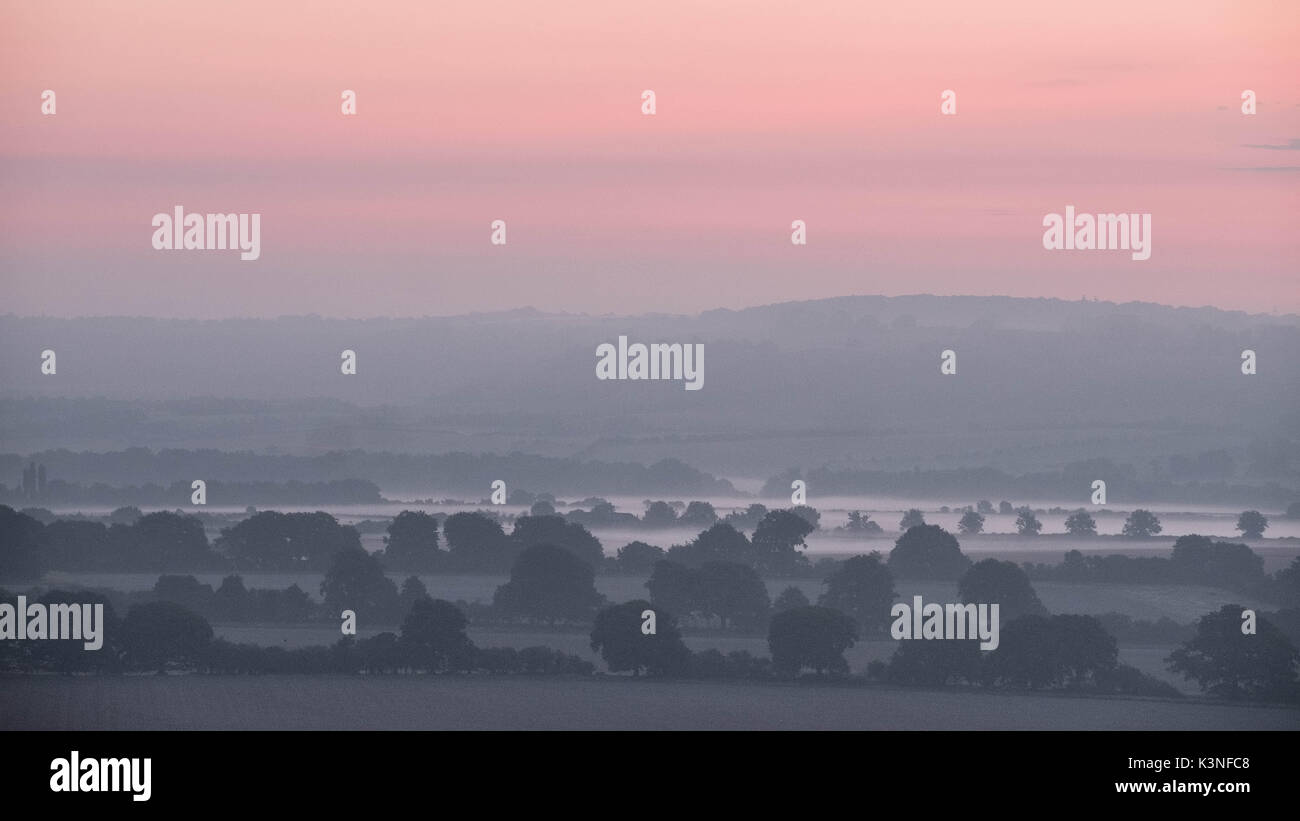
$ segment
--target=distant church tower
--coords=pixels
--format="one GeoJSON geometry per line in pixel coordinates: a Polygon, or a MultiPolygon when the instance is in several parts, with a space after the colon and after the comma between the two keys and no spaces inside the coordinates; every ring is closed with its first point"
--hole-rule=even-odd
{"type": "Polygon", "coordinates": [[[36,470],[34,460],[23,470],[22,489],[22,496],[24,500],[33,500],[36,489],[36,470]]]}
{"type": "Polygon", "coordinates": [[[38,466],[37,481],[37,490],[38,498],[45,499],[46,495],[46,469],[43,463],[38,466]]]}

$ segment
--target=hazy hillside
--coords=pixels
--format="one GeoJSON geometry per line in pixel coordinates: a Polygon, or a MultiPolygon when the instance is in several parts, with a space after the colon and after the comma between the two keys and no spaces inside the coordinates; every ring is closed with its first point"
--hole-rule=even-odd
{"type": "Polygon", "coordinates": [[[648,464],[670,456],[720,475],[763,477],[790,466],[892,469],[974,466],[1030,471],[1103,456],[1155,471],[1170,458],[1226,449],[1237,478],[1291,480],[1297,473],[1296,439],[1300,437],[1300,318],[1150,305],[993,297],[861,296],[680,316],[627,317],[544,314],[528,310],[444,318],[348,320],[297,317],[268,320],[187,321],[128,318],[69,319],[0,317],[0,452],[23,453],[49,448],[203,447],[309,453],[348,448],[418,452],[521,452],[648,464]],[[622,334],[634,342],[704,342],[704,389],[686,392],[680,382],[597,381],[595,347],[622,334]],[[1243,376],[1239,356],[1246,347],[1258,351],[1258,375],[1243,376]],[[40,374],[40,353],[48,347],[58,352],[58,375],[40,374]],[[358,375],[340,375],[340,351],[357,351],[358,375]],[[940,375],[940,351],[957,351],[957,375],[940,375]]]}

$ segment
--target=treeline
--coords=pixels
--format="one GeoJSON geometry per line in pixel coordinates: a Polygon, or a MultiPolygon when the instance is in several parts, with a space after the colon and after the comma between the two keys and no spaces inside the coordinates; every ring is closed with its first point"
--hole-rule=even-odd
{"type": "MultiPolygon", "coordinates": [[[[862,636],[888,633],[902,640],[889,662],[873,662],[866,678],[903,685],[1051,689],[1155,695],[1172,695],[1170,687],[1118,662],[1117,641],[1100,618],[1046,612],[1023,568],[994,558],[972,563],[953,536],[935,525],[915,525],[900,537],[887,558],[875,553],[836,563],[815,606],[793,586],[772,603],[754,565],[717,557],[743,555],[761,559],[809,526],[802,518],[780,510],[749,539],[721,522],[655,564],[649,582],[650,600],[610,605],[595,587],[593,565],[568,548],[544,541],[526,548],[512,561],[509,579],[495,591],[491,614],[514,621],[591,626],[591,649],[600,652],[611,670],[660,675],[735,678],[796,677],[804,670],[842,678],[850,673],[843,653],[862,636]],[[916,641],[894,634],[895,578],[956,580],[959,601],[966,604],[997,603],[1004,622],[997,648],[982,653],[976,640],[916,641]],[[742,654],[693,654],[684,646],[676,613],[687,619],[715,619],[722,629],[766,630],[771,662],[742,654]]],[[[387,624],[401,618],[401,631],[321,648],[279,652],[215,642],[207,619],[178,601],[216,613],[246,612],[258,604],[308,614],[308,596],[295,588],[262,597],[244,589],[239,577],[228,577],[216,592],[190,578],[162,577],[153,592],[159,600],[131,605],[110,653],[80,655],[30,642],[3,649],[7,664],[92,664],[105,669],[164,669],[171,663],[211,672],[300,671],[437,672],[480,669],[515,672],[524,664],[522,653],[480,654],[464,634],[470,618],[453,603],[431,599],[415,576],[400,588],[386,576],[379,557],[351,545],[336,552],[321,583],[322,615],[349,614],[360,624],[387,624]]],[[[1298,656],[1285,630],[1300,625],[1295,609],[1280,611],[1281,629],[1258,613],[1247,619],[1241,607],[1230,605],[1199,620],[1195,633],[1167,659],[1170,670],[1197,681],[1207,692],[1228,698],[1294,699],[1298,656]]],[[[1168,561],[1185,579],[1198,580],[1233,566],[1263,566],[1241,560],[1244,546],[1217,547],[1201,537],[1184,537],[1168,561]]],[[[1272,581],[1294,601],[1300,600],[1299,558],[1272,581]]],[[[535,525],[563,536],[572,523],[543,515],[535,525]]],[[[574,672],[582,666],[557,657],[552,670],[574,672]]],[[[1168,628],[1117,622],[1127,632],[1168,628]]],[[[83,594],[51,593],[47,597],[85,601],[83,594]]]]}
{"type": "MultiPolygon", "coordinates": [[[[662,529],[667,528],[707,528],[720,522],[739,530],[754,530],[771,511],[762,503],[753,503],[744,508],[721,514],[708,501],[680,501],[644,500],[645,512],[639,517],[632,513],[618,512],[613,504],[599,497],[591,497],[576,504],[588,506],[590,510],[578,508],[561,513],[567,520],[589,527],[662,529]]],[[[804,518],[815,531],[820,525],[820,512],[806,504],[789,508],[789,512],[804,518]]],[[[555,513],[553,496],[544,495],[533,507],[533,516],[540,512],[555,513]]]]}
{"type": "Polygon", "coordinates": [[[413,511],[402,511],[390,524],[382,557],[394,569],[506,572],[527,548],[544,543],[566,549],[597,571],[638,575],[649,572],[656,562],[666,558],[695,566],[710,561],[737,561],[768,575],[805,575],[815,570],[803,552],[806,537],[817,527],[818,512],[803,506],[786,510],[769,510],[760,504],[721,518],[708,503],[692,502],[686,509],[692,515],[669,519],[671,508],[666,502],[652,502],[647,509],[646,520],[652,528],[672,523],[706,527],[693,540],[665,549],[639,541],[628,543],[613,556],[606,556],[599,540],[587,528],[588,516],[581,510],[560,516],[546,503],[535,504],[530,515],[514,518],[512,531],[507,535],[498,518],[481,512],[461,512],[444,517],[413,511]],[[661,505],[669,512],[655,515],[656,506],[661,505]],[[745,536],[740,527],[752,528],[752,535],[745,536]]]}
{"type": "MultiPolygon", "coordinates": [[[[241,575],[226,576],[216,588],[189,575],[162,575],[150,590],[127,592],[104,589],[92,591],[90,595],[122,613],[135,605],[158,601],[176,603],[214,623],[300,624],[317,622],[337,626],[340,612],[293,584],[281,589],[247,588],[241,575]]],[[[747,576],[753,570],[741,565],[694,570],[665,562],[648,585],[655,605],[683,614],[681,622],[696,628],[716,628],[750,632],[765,630],[771,615],[811,604],[801,589],[791,585],[773,600],[747,576]],[[727,573],[734,574],[736,580],[726,580],[727,573]]],[[[871,595],[869,575],[882,573],[878,558],[856,556],[844,562],[843,569],[827,579],[828,591],[818,602],[855,615],[868,632],[883,632],[882,617],[894,588],[883,584],[871,595]]],[[[1152,622],[1113,612],[1094,616],[1122,644],[1177,644],[1192,636],[1193,627],[1164,617],[1152,622]]],[[[396,588],[398,594],[388,605],[367,610],[367,621],[376,624],[395,624],[416,600],[430,595],[422,580],[412,575],[396,588]]],[[[465,613],[471,624],[503,626],[518,622],[521,614],[500,610],[492,603],[456,601],[455,605],[465,613]]],[[[1293,641],[1300,642],[1300,622],[1282,620],[1278,624],[1293,641]]],[[[41,599],[40,589],[26,592],[29,601],[41,599]]],[[[1282,612],[1300,614],[1300,608],[1282,612]]]]}
{"type": "MultiPolygon", "coordinates": [[[[900,685],[933,687],[962,686],[987,688],[1082,691],[1175,697],[1181,694],[1172,686],[1118,661],[1118,644],[1096,617],[1080,615],[1023,615],[1002,626],[999,646],[990,652],[982,653],[976,640],[902,641],[889,661],[869,664],[868,677],[900,685]]],[[[1227,605],[1197,621],[1193,635],[1164,659],[1168,670],[1198,684],[1205,693],[1221,698],[1287,702],[1300,702],[1299,655],[1292,642],[1270,621],[1257,615],[1250,635],[1243,630],[1243,607],[1227,605]]]]}
{"type": "Polygon", "coordinates": [[[1169,478],[1139,478],[1132,465],[1118,464],[1108,459],[1092,459],[1067,464],[1059,471],[1014,474],[992,467],[892,471],[818,468],[807,471],[787,470],[770,478],[764,485],[763,495],[770,497],[787,495],[793,479],[802,479],[821,495],[919,496],[928,498],[959,497],[974,493],[1026,498],[1087,499],[1093,480],[1106,479],[1108,496],[1113,501],[1136,499],[1157,502],[1260,505],[1266,504],[1284,508],[1300,499],[1300,490],[1273,482],[1249,485],[1207,480],[1179,481],[1181,473],[1169,478]]]}
{"type": "MultiPolygon", "coordinates": [[[[887,559],[876,552],[838,562],[822,581],[824,589],[815,606],[844,615],[861,635],[885,635],[891,623],[891,609],[898,596],[894,580],[937,577],[926,568],[940,568],[948,579],[949,563],[957,573],[958,591],[963,601],[999,603],[1004,618],[1047,613],[1023,571],[1013,563],[989,559],[973,564],[956,550],[957,565],[948,550],[956,548],[956,541],[927,540],[928,532],[914,527],[911,540],[903,539],[887,559]]],[[[647,584],[653,605],[681,615],[683,623],[746,632],[769,629],[781,614],[813,605],[800,588],[789,586],[771,602],[765,585],[752,567],[738,562],[710,561],[694,567],[670,560],[658,561],[647,584]]]]}
{"type": "Polygon", "coordinates": [[[211,549],[201,521],[195,517],[167,512],[148,514],[129,524],[119,522],[107,523],[77,519],[57,520],[45,525],[35,518],[0,504],[0,577],[10,579],[38,578],[46,570],[148,572],[219,570],[229,567],[227,558],[211,549]]]}
{"type": "MultiPolygon", "coordinates": [[[[1013,563],[989,559],[974,564],[962,551],[956,538],[936,525],[917,525],[901,536],[886,558],[878,553],[827,563],[819,605],[847,614],[863,632],[884,631],[896,594],[894,579],[955,581],[964,602],[999,602],[1003,618],[1047,613],[1032,588],[1030,573],[1013,563]]],[[[654,563],[647,584],[653,604],[680,615],[687,623],[751,632],[766,627],[775,613],[810,604],[800,588],[789,587],[771,602],[754,557],[765,555],[741,534],[720,523],[687,545],[673,548],[654,563]]],[[[544,544],[527,549],[511,569],[510,581],[497,590],[494,612],[544,622],[585,623],[602,604],[591,567],[562,548],[544,544]]],[[[1289,607],[1300,607],[1300,557],[1271,577],[1263,572],[1262,560],[1245,545],[1218,543],[1198,535],[1178,539],[1171,558],[1160,560],[1168,571],[1162,576],[1108,577],[1098,580],[1212,585],[1267,598],[1289,607]]],[[[1139,567],[1151,567],[1150,558],[1139,567]]]]}
{"type": "MultiPolygon", "coordinates": [[[[151,590],[127,594],[127,602],[165,601],[181,605],[215,622],[252,622],[286,624],[325,620],[329,615],[323,603],[295,584],[282,589],[247,588],[239,575],[227,575],[215,590],[210,584],[200,583],[193,575],[162,575],[151,590]]],[[[338,614],[334,613],[331,622],[338,622],[338,614]]]]}
{"type": "MultiPolygon", "coordinates": [[[[378,503],[384,501],[378,485],[368,480],[348,478],[328,481],[237,481],[205,480],[208,499],[214,504],[231,505],[271,504],[284,505],[336,505],[378,503]]],[[[61,506],[86,505],[122,505],[172,507],[189,506],[192,500],[191,480],[175,481],[166,486],[152,484],[119,486],[100,483],[85,485],[58,479],[49,480],[39,500],[41,504],[61,506]]],[[[25,501],[20,486],[9,488],[0,482],[0,503],[20,504],[25,501]]]]}
{"type": "MultiPolygon", "coordinates": [[[[290,648],[233,643],[216,637],[206,618],[172,601],[156,601],[132,605],[121,620],[108,600],[84,591],[50,591],[39,598],[40,603],[104,603],[103,647],[93,652],[83,650],[80,642],[0,640],[0,669],[18,671],[125,673],[175,670],[227,674],[272,673],[319,673],[470,672],[589,675],[595,670],[590,661],[545,647],[509,648],[477,648],[464,632],[468,621],[455,605],[425,596],[412,603],[398,633],[386,632],[365,639],[346,635],[333,645],[290,648]]],[[[0,601],[15,603],[15,596],[0,590],[0,601]]]]}
{"type": "MultiPolygon", "coordinates": [[[[453,604],[425,596],[414,600],[397,633],[385,632],[363,640],[347,635],[332,645],[290,649],[232,643],[215,637],[206,619],[180,605],[162,601],[132,606],[120,622],[110,604],[104,607],[103,648],[90,653],[70,641],[0,641],[0,670],[118,673],[178,670],[219,674],[300,673],[438,674],[457,673],[592,675],[595,666],[583,658],[546,648],[479,648],[467,637],[467,617],[453,604]]],[[[1180,697],[1178,689],[1118,661],[1118,644],[1098,619],[1089,616],[1021,614],[1002,627],[997,649],[982,653],[977,640],[901,640],[889,661],[872,661],[861,681],[925,687],[967,687],[1180,697]]],[[[770,659],[743,652],[689,651],[672,614],[638,600],[602,608],[595,616],[589,642],[611,671],[667,677],[763,680],[800,678],[809,670],[817,678],[852,680],[844,654],[859,639],[858,625],[844,613],[826,606],[797,606],[773,617],[767,636],[770,659]]],[[[1258,616],[1250,636],[1242,630],[1243,608],[1227,605],[1197,621],[1194,635],[1166,658],[1170,670],[1198,683],[1204,691],[1219,698],[1289,701],[1300,699],[1296,669],[1300,659],[1292,643],[1268,620],[1258,616]]],[[[43,604],[93,601],[85,592],[52,591],[41,598],[43,604]]],[[[16,600],[0,590],[0,602],[16,600]]]]}
{"type": "Polygon", "coordinates": [[[1295,595],[1294,568],[1272,575],[1265,573],[1263,558],[1245,544],[1219,541],[1201,535],[1186,535],[1175,540],[1170,556],[1086,555],[1077,550],[1066,551],[1063,562],[1054,565],[1025,563],[1025,571],[1034,579],[1080,583],[1176,584],[1200,585],[1245,593],[1273,600],[1288,599],[1295,595]]]}
{"type": "MultiPolygon", "coordinates": [[[[421,573],[509,573],[528,549],[544,545],[562,550],[595,573],[651,574],[653,584],[690,606],[675,606],[679,612],[756,623],[742,608],[756,609],[760,576],[826,578],[842,563],[826,557],[813,564],[804,553],[805,539],[816,527],[817,513],[809,507],[770,511],[754,505],[745,514],[762,514],[748,536],[726,520],[718,521],[687,542],[664,549],[638,540],[621,547],[615,556],[606,556],[600,541],[582,524],[552,513],[540,502],[532,515],[516,517],[508,534],[497,516],[477,511],[440,516],[403,510],[388,523],[384,548],[374,558],[392,570],[421,573]],[[706,601],[721,590],[744,605],[725,615],[706,601]],[[670,569],[656,570],[666,560],[670,569]],[[679,566],[692,572],[673,572],[679,566]]],[[[36,579],[46,570],[153,572],[172,574],[184,571],[329,571],[341,556],[365,556],[356,527],[341,525],[328,513],[258,512],[228,527],[210,544],[199,517],[167,512],[142,515],[128,509],[118,510],[106,522],[79,518],[54,520],[48,523],[0,505],[0,579],[36,579]]],[[[1217,587],[1282,602],[1296,601],[1300,575],[1293,567],[1270,576],[1263,569],[1263,560],[1246,545],[1191,535],[1176,539],[1170,557],[1088,556],[1070,550],[1060,565],[1025,563],[1025,571],[1034,579],[1088,583],[1193,584],[1217,587]]],[[[919,511],[909,511],[901,524],[908,526],[888,555],[888,567],[901,578],[957,580],[970,564],[955,537],[939,526],[924,524],[919,511]]]]}
{"type": "MultiPolygon", "coordinates": [[[[257,512],[226,528],[210,544],[200,517],[170,512],[118,516],[121,509],[104,521],[81,518],[56,519],[45,523],[33,515],[0,505],[0,579],[35,579],[47,570],[78,571],[172,572],[189,570],[278,571],[324,571],[341,550],[362,549],[359,532],[324,512],[304,513],[257,512]]],[[[564,548],[597,571],[642,573],[664,555],[694,563],[717,559],[741,560],[767,574],[809,573],[811,566],[801,551],[805,536],[815,528],[816,511],[768,511],[760,506],[744,512],[749,518],[763,512],[750,539],[730,524],[719,522],[688,543],[666,550],[639,542],[626,546],[617,556],[607,557],[600,541],[582,524],[535,505],[536,514],[516,517],[508,534],[497,516],[481,512],[465,512],[442,516],[403,510],[389,524],[381,557],[392,569],[434,573],[506,573],[525,549],[542,543],[564,548]]]]}
{"type": "MultiPolygon", "coordinates": [[[[0,475],[17,476],[29,459],[46,465],[51,477],[103,487],[110,483],[136,484],[189,482],[197,477],[233,483],[288,482],[304,483],[345,481],[361,477],[386,488],[435,488],[456,493],[483,493],[502,476],[518,487],[551,488],[555,493],[576,494],[599,492],[621,495],[653,493],[687,494],[700,496],[735,495],[736,489],[726,480],[717,478],[672,458],[649,465],[590,461],[515,453],[505,454],[455,452],[439,454],[419,454],[348,450],[335,450],[310,456],[269,454],[241,451],[130,448],[122,451],[103,452],[51,450],[25,455],[0,453],[0,475]]],[[[246,503],[268,504],[276,501],[263,497],[246,503]]],[[[109,504],[141,504],[130,499],[109,504]]],[[[306,503],[322,503],[317,498],[306,503]]]]}

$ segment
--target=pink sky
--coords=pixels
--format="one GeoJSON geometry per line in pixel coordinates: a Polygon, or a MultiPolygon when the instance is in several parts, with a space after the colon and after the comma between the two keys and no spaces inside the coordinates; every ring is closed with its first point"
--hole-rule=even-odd
{"type": "Polygon", "coordinates": [[[21,314],[134,314],[193,317],[316,313],[341,316],[444,314],[520,307],[605,313],[684,312],[858,293],[1011,294],[1300,312],[1300,71],[1300,3],[1289,1],[1039,3],[700,2],[486,2],[434,3],[2,3],[0,22],[0,310],[21,314]],[[150,218],[179,204],[189,211],[262,213],[262,256],[255,262],[229,252],[155,252],[150,218]],[[1152,213],[1153,254],[1139,263],[1123,252],[1047,252],[1041,247],[1043,214],[1086,210],[1152,213]],[[488,244],[493,219],[508,221],[508,246],[488,244]],[[958,115],[939,115],[940,91],[957,91],[958,115]],[[358,92],[358,116],[340,114],[341,90],[358,92]],[[793,219],[807,221],[809,245],[789,244],[793,219]],[[658,114],[640,114],[641,90],[657,92],[658,114]],[[1256,91],[1258,114],[1241,114],[1240,93],[1256,91]],[[40,94],[57,92],[57,115],[41,115],[40,94]]]}

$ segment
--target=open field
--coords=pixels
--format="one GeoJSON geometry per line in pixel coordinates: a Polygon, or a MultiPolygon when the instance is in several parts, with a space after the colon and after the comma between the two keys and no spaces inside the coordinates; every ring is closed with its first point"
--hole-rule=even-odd
{"type": "Polygon", "coordinates": [[[1137,729],[1300,730],[1300,709],[1138,699],[927,691],[873,687],[649,681],[619,678],[569,679],[515,677],[262,676],[258,677],[196,676],[63,677],[57,676],[13,676],[0,679],[0,730],[361,729],[976,729],[1104,730],[1137,729]]]}

